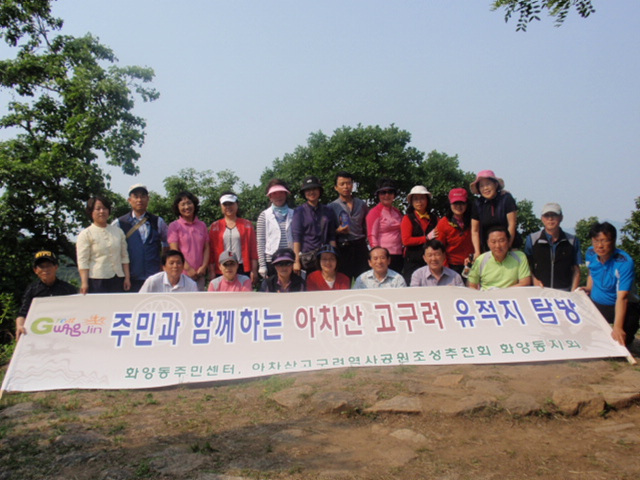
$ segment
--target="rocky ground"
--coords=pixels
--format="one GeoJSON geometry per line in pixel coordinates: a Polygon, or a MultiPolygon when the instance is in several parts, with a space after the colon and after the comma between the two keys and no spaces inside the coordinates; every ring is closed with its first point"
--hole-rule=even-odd
{"type": "Polygon", "coordinates": [[[73,391],[6,394],[0,402],[0,479],[79,479],[124,480],[144,478],[210,480],[219,479],[447,479],[637,479],[640,471],[640,368],[621,360],[595,360],[537,364],[364,368],[293,374],[207,386],[147,391],[73,391]]]}

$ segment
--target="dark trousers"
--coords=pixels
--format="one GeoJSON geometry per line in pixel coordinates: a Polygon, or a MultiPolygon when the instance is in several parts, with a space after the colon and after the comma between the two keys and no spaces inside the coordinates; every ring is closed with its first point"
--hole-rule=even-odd
{"type": "Polygon", "coordinates": [[[369,269],[368,260],[368,248],[366,239],[360,239],[362,240],[350,241],[338,241],[338,248],[339,257],[338,262],[338,271],[346,275],[352,280],[356,279],[361,274],[369,269]]]}
{"type": "MultiPolygon", "coordinates": [[[[623,327],[626,337],[626,346],[628,347],[632,344],[639,327],[639,319],[640,307],[638,303],[628,302],[623,327]]],[[[613,324],[615,319],[615,305],[604,305],[594,302],[593,303],[608,323],[613,324]]]]}
{"type": "Polygon", "coordinates": [[[124,277],[120,277],[114,276],[113,278],[107,279],[95,279],[89,278],[89,293],[120,293],[124,292],[124,277]]]}

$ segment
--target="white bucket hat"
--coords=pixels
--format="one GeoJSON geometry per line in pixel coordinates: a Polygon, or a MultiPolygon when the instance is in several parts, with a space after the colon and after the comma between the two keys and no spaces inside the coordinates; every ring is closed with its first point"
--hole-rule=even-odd
{"type": "Polygon", "coordinates": [[[427,195],[429,202],[430,202],[432,198],[432,194],[428,191],[426,187],[422,185],[415,185],[411,190],[407,196],[408,202],[411,203],[411,199],[412,195],[420,194],[425,195],[427,195]]]}

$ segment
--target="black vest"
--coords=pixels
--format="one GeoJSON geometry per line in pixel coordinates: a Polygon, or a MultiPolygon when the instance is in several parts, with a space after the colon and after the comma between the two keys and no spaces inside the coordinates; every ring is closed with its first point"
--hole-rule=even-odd
{"type": "Polygon", "coordinates": [[[532,246],[532,255],[528,258],[533,275],[541,281],[545,287],[560,289],[570,289],[572,282],[574,272],[575,244],[575,238],[572,234],[567,234],[561,230],[559,239],[554,254],[552,249],[543,230],[531,234],[532,246]]]}

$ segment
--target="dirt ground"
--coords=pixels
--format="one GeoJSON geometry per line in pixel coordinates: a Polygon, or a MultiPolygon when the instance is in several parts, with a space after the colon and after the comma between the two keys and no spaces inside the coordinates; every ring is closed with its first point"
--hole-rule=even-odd
{"type": "Polygon", "coordinates": [[[149,391],[72,391],[5,394],[0,403],[0,479],[83,479],[120,480],[145,478],[213,480],[218,479],[477,479],[639,479],[640,469],[640,368],[621,360],[588,361],[509,365],[361,368],[283,375],[230,383],[149,391]]]}

